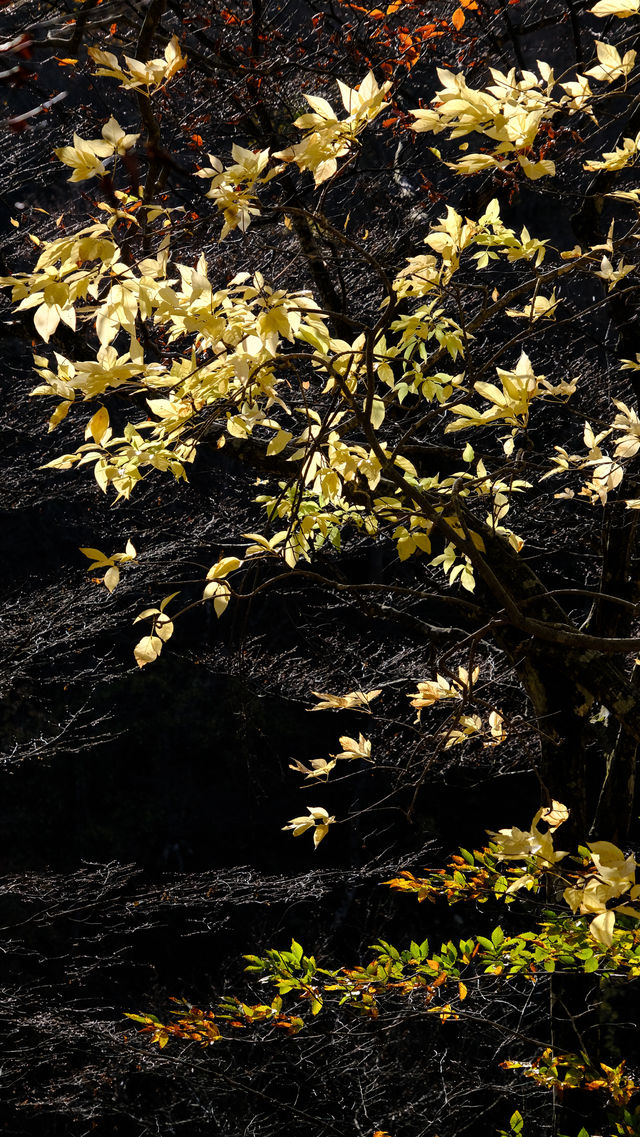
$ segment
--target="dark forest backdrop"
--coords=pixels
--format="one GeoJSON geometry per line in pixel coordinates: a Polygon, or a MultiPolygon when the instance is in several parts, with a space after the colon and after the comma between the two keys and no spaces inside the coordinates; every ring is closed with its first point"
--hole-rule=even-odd
{"type": "MultiPolygon", "coordinates": [[[[209,1007],[225,991],[246,992],[242,955],[297,941],[333,966],[367,960],[370,943],[469,935],[468,917],[445,905],[421,906],[382,887],[391,875],[438,864],[458,846],[484,845],[487,830],[522,825],[554,794],[574,809],[572,839],[614,839],[628,852],[638,838],[632,776],[640,730],[640,703],[634,677],[638,601],[634,453],[625,464],[625,487],[595,507],[586,495],[555,500],[560,482],[537,480],[555,446],[583,447],[584,420],[603,430],[613,421],[612,397],[636,406],[637,374],[618,365],[639,351],[635,275],[610,292],[597,274],[603,252],[556,289],[564,307],[556,322],[527,320],[516,355],[500,356],[515,327],[505,319],[479,334],[481,362],[513,367],[521,344],[552,382],[581,377],[574,402],[546,407],[518,441],[517,475],[535,482],[508,522],[525,538],[521,577],[495,534],[486,562],[500,567],[522,621],[509,621],[486,579],[471,596],[415,557],[399,563],[394,543],[347,533],[340,554],[324,545],[313,561],[318,578],[288,577],[216,617],[210,602],[187,611],[159,660],[142,670],[134,663],[135,615],[175,589],[198,601],[206,570],[246,532],[265,531],[264,512],[254,499],[284,465],[212,429],[183,482],[158,473],[145,477],[130,500],[113,505],[85,469],[62,472],[40,467],[78,442],[74,413],[50,436],[44,399],[35,398],[32,350],[41,351],[30,311],[16,312],[5,289],[2,320],[2,776],[2,1132],[9,1134],[329,1134],[403,1137],[496,1134],[521,1107],[531,1134],[636,1133],[605,1120],[609,1100],[584,1092],[555,1097],[498,1066],[530,1038],[580,1048],[581,1028],[599,1054],[637,1066],[635,986],[595,975],[556,990],[555,1023],[546,980],[492,980],[466,1018],[440,1024],[416,1001],[389,998],[374,1021],[342,1010],[319,1015],[301,1035],[249,1031],[207,1051],[196,1044],[153,1047],[125,1017],[126,1011],[171,1016],[171,996],[209,1007]],[[499,706],[509,728],[499,747],[475,739],[447,749],[445,718],[415,720],[407,697],[453,647],[448,667],[479,663],[483,708],[499,706]],[[340,735],[375,734],[375,758],[333,783],[303,785],[289,765],[334,754],[340,735]],[[140,553],[112,595],[87,568],[80,547],[121,550],[129,539],[140,553]],[[318,849],[281,828],[309,803],[341,818],[318,849]],[[337,693],[382,690],[371,710],[310,714],[314,691],[337,693]],[[542,629],[526,625],[533,595],[542,629]],[[607,696],[613,691],[629,700],[621,712],[607,696]],[[628,638],[626,651],[596,644],[628,638]],[[460,650],[485,622],[488,634],[460,650]],[[536,705],[534,671],[545,693],[536,705]]],[[[547,126],[533,157],[558,161],[557,176],[530,181],[518,168],[459,177],[444,161],[461,157],[456,147],[410,131],[410,109],[430,106],[443,66],[482,88],[492,66],[520,77],[542,57],[568,82],[595,62],[594,38],[637,50],[638,18],[590,15],[581,0],[395,3],[376,9],[339,0],[300,5],[277,1],[18,3],[1,5],[3,130],[0,212],[3,276],[32,271],[37,247],[99,218],[98,204],[145,181],[154,201],[185,209],[173,237],[176,260],[193,265],[204,250],[211,279],[222,286],[240,271],[259,269],[282,288],[310,288],[340,337],[355,338],[349,319],[373,326],[379,273],[398,274],[449,206],[476,220],[497,197],[505,225],[549,242],[554,251],[606,247],[614,215],[627,264],[636,264],[635,210],[603,195],[633,188],[633,169],[585,171],[584,164],[640,129],[636,73],[609,86],[596,123],[569,107],[547,126]],[[252,150],[290,146],[305,92],[335,101],[335,80],[358,84],[369,70],[393,82],[384,121],[365,132],[341,174],[322,188],[290,167],[251,228],[219,242],[220,219],[192,172],[237,143],[252,150]],[[188,63],[153,103],[162,134],[154,140],[143,101],[96,74],[86,50],[92,46],[142,59],[160,55],[176,34],[188,63]],[[96,139],[110,114],[141,138],[120,174],[69,186],[69,169],[52,156],[74,136],[96,139]],[[321,228],[326,219],[351,245],[321,228]]],[[[421,469],[452,475],[466,441],[418,426],[410,397],[407,454],[421,469]]],[[[60,324],[49,347],[70,358],[86,358],[89,332],[60,324]]],[[[497,479],[508,459],[488,431],[475,446],[497,479]]],[[[477,907],[472,928],[488,931],[503,915],[477,907]]],[[[250,565],[239,591],[247,595],[265,579],[250,565]]],[[[404,430],[401,409],[388,429],[404,430]]]]}

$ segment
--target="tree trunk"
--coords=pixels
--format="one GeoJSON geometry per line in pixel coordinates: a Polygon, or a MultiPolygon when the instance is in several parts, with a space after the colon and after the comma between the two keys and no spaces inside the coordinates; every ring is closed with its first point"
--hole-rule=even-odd
{"type": "Polygon", "coordinates": [[[575,646],[569,647],[526,635],[514,629],[495,635],[502,649],[507,653],[531,701],[541,738],[539,776],[545,792],[571,807],[573,837],[584,842],[597,824],[599,837],[625,842],[632,816],[635,787],[635,756],[640,737],[640,684],[626,676],[618,657],[600,652],[590,644],[580,647],[581,632],[526,562],[500,537],[483,530],[487,562],[523,616],[543,622],[549,630],[560,629],[575,635],[575,646]]]}

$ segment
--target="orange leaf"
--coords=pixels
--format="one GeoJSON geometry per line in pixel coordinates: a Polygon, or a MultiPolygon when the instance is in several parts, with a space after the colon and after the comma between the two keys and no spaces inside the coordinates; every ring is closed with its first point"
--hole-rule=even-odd
{"type": "Polygon", "coordinates": [[[464,12],[461,8],[457,8],[454,12],[452,18],[452,23],[456,30],[460,30],[463,25],[465,21],[465,16],[464,12]]]}
{"type": "Polygon", "coordinates": [[[110,35],[115,35],[117,31],[117,23],[112,23],[110,27],[110,35]]]}

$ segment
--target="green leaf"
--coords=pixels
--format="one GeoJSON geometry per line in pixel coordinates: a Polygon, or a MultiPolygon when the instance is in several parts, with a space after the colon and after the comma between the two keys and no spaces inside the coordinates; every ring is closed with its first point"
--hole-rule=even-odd
{"type": "Polygon", "coordinates": [[[503,932],[501,928],[497,927],[491,934],[491,940],[493,947],[497,948],[501,947],[504,942],[505,937],[503,932]]]}
{"type": "Polygon", "coordinates": [[[300,967],[304,952],[302,947],[299,943],[292,939],[291,948],[291,955],[292,955],[296,965],[300,967]]]}

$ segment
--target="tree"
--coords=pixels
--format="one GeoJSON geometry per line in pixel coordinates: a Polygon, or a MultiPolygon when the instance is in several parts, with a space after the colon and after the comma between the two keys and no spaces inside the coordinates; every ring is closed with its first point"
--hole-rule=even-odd
{"type": "MultiPolygon", "coordinates": [[[[489,768],[505,747],[536,771],[546,803],[567,802],[570,849],[580,844],[592,880],[607,881],[594,836],[625,846],[632,822],[640,707],[631,659],[636,652],[635,520],[638,502],[633,461],[640,446],[634,379],[638,363],[633,304],[638,194],[624,172],[636,161],[635,56],[626,39],[636,6],[605,0],[584,16],[561,4],[574,33],[575,59],[534,66],[506,9],[493,21],[482,4],[462,3],[443,19],[427,20],[411,5],[365,10],[349,4],[306,18],[281,16],[280,32],[295,45],[287,55],[259,4],[217,12],[215,33],[193,30],[196,47],[154,1],[127,52],[88,46],[93,69],[117,103],[100,129],[55,148],[73,183],[98,178],[103,195],[79,227],[36,235],[37,264],[5,275],[15,311],[47,346],[36,348],[37,394],[57,398],[49,426],[64,431],[69,450],[48,463],[58,471],[89,464],[106,499],[129,500],[161,473],[184,481],[204,461],[239,488],[241,523],[225,527],[198,586],[185,576],[179,550],[165,567],[167,586],[136,616],[145,629],[134,651],[140,669],[158,660],[186,612],[210,605],[221,625],[243,604],[257,610],[273,592],[285,593],[308,626],[312,609],[330,611],[342,647],[366,648],[367,623],[402,626],[417,651],[373,669],[383,677],[368,683],[358,653],[341,665],[349,683],[318,694],[317,708],[363,714],[335,751],[294,765],[312,783],[346,771],[394,762],[383,793],[358,788],[355,805],[376,827],[385,795],[419,826],[429,780],[448,763],[489,768]],[[193,168],[171,142],[189,69],[224,95],[223,111],[242,103],[240,137],[193,168]],[[423,106],[411,87],[432,50],[439,64],[436,93],[423,106]],[[302,105],[295,83],[312,46],[316,74],[302,105]],[[556,206],[561,223],[535,232],[543,202],[556,206]],[[136,106],[140,127],[122,127],[136,106]]],[[[135,538],[114,551],[97,535],[83,551],[109,591],[149,554],[135,538]]],[[[285,824],[298,837],[312,831],[316,848],[344,817],[337,805],[315,805],[285,824]]],[[[609,920],[611,892],[596,913],[604,955],[618,941],[609,920]]],[[[582,899],[576,905],[579,949],[594,959],[582,899]]],[[[526,873],[535,886],[547,858],[529,845],[526,873]]],[[[205,149],[205,117],[188,120],[196,155],[205,149]]],[[[490,888],[500,894],[510,885],[489,854],[490,888]]],[[[297,668],[296,690],[330,686],[297,668]]]]}

